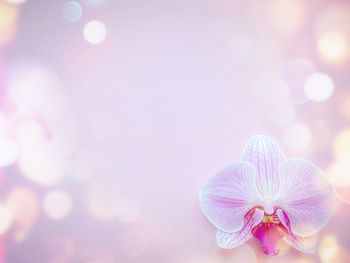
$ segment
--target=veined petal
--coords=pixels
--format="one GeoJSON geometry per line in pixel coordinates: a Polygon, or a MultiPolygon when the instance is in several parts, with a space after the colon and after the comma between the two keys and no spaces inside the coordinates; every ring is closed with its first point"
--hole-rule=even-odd
{"type": "Polygon", "coordinates": [[[294,234],[301,237],[306,237],[316,234],[327,223],[331,216],[334,205],[334,195],[330,185],[326,182],[325,177],[322,171],[310,162],[302,159],[290,159],[281,163],[279,167],[280,186],[277,198],[277,205],[283,209],[289,218],[291,229],[294,234]]]}
{"type": "Polygon", "coordinates": [[[243,151],[241,158],[242,161],[246,161],[251,163],[255,165],[257,169],[258,174],[257,187],[259,191],[264,199],[272,199],[276,193],[278,188],[279,180],[277,173],[278,173],[278,164],[285,159],[284,154],[281,148],[276,141],[267,136],[261,135],[255,135],[248,141],[243,151]]]}
{"type": "Polygon", "coordinates": [[[317,243],[316,240],[317,240],[316,236],[302,237],[297,236],[291,237],[292,236],[287,236],[283,238],[284,241],[292,247],[304,253],[314,254],[316,251],[316,247],[317,243]]]}
{"type": "Polygon", "coordinates": [[[218,173],[204,185],[200,193],[200,204],[203,212],[209,220],[216,228],[228,233],[232,233],[241,229],[242,229],[244,222],[244,217],[252,207],[259,203],[257,190],[255,185],[256,177],[256,170],[253,165],[245,162],[237,162],[225,168],[218,173]]]}
{"type": "Polygon", "coordinates": [[[264,216],[264,212],[260,209],[255,209],[251,216],[249,214],[249,216],[245,218],[245,223],[243,226],[240,230],[233,233],[227,233],[223,231],[219,230],[217,230],[216,237],[217,245],[222,248],[226,249],[230,249],[235,248],[241,245],[250,239],[251,239],[252,235],[252,229],[262,221],[264,216]]]}
{"type": "Polygon", "coordinates": [[[317,236],[315,235],[310,236],[306,237],[301,237],[294,234],[293,234],[291,229],[290,222],[287,215],[280,209],[278,209],[277,212],[279,218],[282,224],[285,226],[289,233],[289,235],[284,237],[283,240],[288,244],[298,250],[305,253],[309,253],[311,254],[315,253],[316,249],[317,240],[317,236]]]}

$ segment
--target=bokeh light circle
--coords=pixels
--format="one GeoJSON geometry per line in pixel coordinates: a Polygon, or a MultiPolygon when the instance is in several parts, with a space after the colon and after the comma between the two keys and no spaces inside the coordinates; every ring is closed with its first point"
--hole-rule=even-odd
{"type": "Polygon", "coordinates": [[[29,148],[28,151],[23,151],[20,158],[19,163],[19,168],[23,175],[33,182],[43,186],[52,186],[58,183],[67,173],[68,165],[67,161],[63,158],[54,146],[49,143],[38,143],[35,148],[29,148]]]}
{"type": "Polygon", "coordinates": [[[74,22],[79,20],[82,16],[83,10],[80,4],[76,1],[69,1],[65,3],[63,7],[63,15],[65,19],[66,20],[70,22],[74,22]]]}
{"type": "Polygon", "coordinates": [[[323,237],[319,246],[319,249],[318,253],[322,263],[328,263],[335,262],[336,259],[340,251],[339,243],[338,242],[336,238],[332,235],[327,235],[323,237]]]}
{"type": "Polygon", "coordinates": [[[53,220],[61,220],[67,217],[69,214],[71,210],[73,205],[72,200],[69,194],[63,191],[57,190],[52,190],[45,195],[43,201],[43,210],[47,217],[53,220]]]}
{"type": "Polygon", "coordinates": [[[127,196],[127,197],[117,190],[112,185],[108,185],[97,181],[93,185],[88,188],[86,202],[87,208],[93,217],[100,220],[108,221],[116,219],[122,222],[126,223],[130,223],[136,221],[139,217],[141,213],[142,207],[141,201],[139,199],[132,196],[127,196]]]}
{"type": "Polygon", "coordinates": [[[350,155],[348,158],[340,159],[342,160],[337,160],[331,167],[330,172],[331,177],[332,175],[332,180],[335,187],[346,188],[350,187],[350,155]]]}
{"type": "Polygon", "coordinates": [[[304,13],[304,8],[301,1],[277,0],[272,0],[269,9],[270,21],[272,25],[275,29],[281,33],[288,34],[292,34],[296,33],[301,29],[304,19],[305,14],[304,13]]]}
{"type": "Polygon", "coordinates": [[[107,1],[105,0],[84,0],[85,3],[90,6],[98,6],[103,4],[107,1]]]}
{"type": "Polygon", "coordinates": [[[350,204],[350,155],[349,157],[341,159],[336,161],[330,166],[329,171],[330,178],[334,188],[333,189],[338,199],[345,203],[350,204]]]}
{"type": "Polygon", "coordinates": [[[290,88],[290,98],[292,102],[298,104],[306,102],[308,99],[305,94],[304,89],[304,84],[306,79],[312,74],[316,71],[315,66],[309,61],[303,58],[293,58],[283,63],[279,71],[281,76],[288,84],[290,88]]]}
{"type": "Polygon", "coordinates": [[[349,59],[349,55],[350,49],[349,45],[350,33],[350,27],[348,26],[350,22],[350,3],[347,1],[339,1],[326,6],[325,8],[321,9],[316,18],[315,23],[315,39],[317,42],[317,48],[321,59],[326,63],[338,66],[343,66],[349,59]]]}
{"type": "Polygon", "coordinates": [[[16,126],[15,131],[15,137],[20,146],[27,149],[37,147],[37,144],[42,142],[45,141],[46,137],[46,133],[43,127],[38,121],[29,119],[30,120],[26,120],[22,121],[16,126]]]}
{"type": "Polygon", "coordinates": [[[18,156],[18,149],[17,145],[12,139],[4,137],[0,137],[0,167],[3,167],[8,166],[12,164],[17,160],[18,156]]]}
{"type": "Polygon", "coordinates": [[[34,223],[38,216],[39,207],[38,200],[37,196],[35,192],[28,188],[20,187],[15,187],[9,194],[6,199],[6,204],[12,212],[14,218],[14,222],[19,225],[22,230],[25,231],[30,228],[30,226],[34,223]]]}
{"type": "Polygon", "coordinates": [[[0,234],[4,234],[11,226],[13,221],[13,216],[10,209],[6,206],[4,204],[0,204],[0,234]]]}
{"type": "Polygon", "coordinates": [[[2,30],[11,26],[16,22],[18,11],[17,7],[14,6],[3,2],[0,2],[0,29],[2,30]]]}
{"type": "Polygon", "coordinates": [[[320,73],[314,73],[307,78],[304,85],[304,90],[306,95],[308,99],[315,101],[320,102],[326,101],[328,99],[333,95],[335,87],[334,88],[334,83],[333,81],[328,75],[320,73]]]}
{"type": "Polygon", "coordinates": [[[61,84],[55,74],[41,63],[23,62],[12,64],[9,70],[7,90],[9,98],[21,113],[30,114],[36,114],[40,112],[44,115],[50,114],[56,112],[61,98],[62,88],[61,84]]]}
{"type": "Polygon", "coordinates": [[[6,0],[6,2],[13,4],[21,4],[27,2],[27,0],[6,0]]]}
{"type": "Polygon", "coordinates": [[[336,31],[331,31],[333,32],[328,32],[321,36],[318,40],[317,47],[322,59],[326,62],[334,64],[342,64],[348,59],[349,53],[349,44],[346,37],[343,33],[336,31]]]}
{"type": "Polygon", "coordinates": [[[3,2],[0,1],[0,46],[3,46],[9,43],[13,38],[16,32],[16,27],[18,16],[19,10],[17,6],[9,3],[3,2]]]}
{"type": "Polygon", "coordinates": [[[107,30],[105,26],[102,22],[94,20],[89,22],[84,26],[83,33],[84,37],[87,42],[91,44],[98,44],[102,43],[105,39],[107,35],[107,30]]]}
{"type": "Polygon", "coordinates": [[[340,159],[350,156],[350,128],[349,128],[341,130],[339,133],[336,134],[333,144],[333,153],[335,158],[340,159]]]}

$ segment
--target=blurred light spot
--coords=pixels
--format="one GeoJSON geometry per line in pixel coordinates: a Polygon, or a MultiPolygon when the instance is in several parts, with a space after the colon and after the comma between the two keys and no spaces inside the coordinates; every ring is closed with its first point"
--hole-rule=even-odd
{"type": "Polygon", "coordinates": [[[288,84],[290,88],[290,96],[291,100],[295,103],[302,103],[307,101],[307,97],[305,96],[304,87],[305,80],[313,73],[316,71],[314,65],[306,59],[300,58],[295,58],[285,62],[280,69],[280,73],[282,77],[288,84]]]}
{"type": "Polygon", "coordinates": [[[40,185],[45,186],[52,186],[58,183],[67,173],[68,163],[53,146],[49,143],[38,143],[36,148],[22,153],[19,162],[19,167],[21,172],[25,176],[30,180],[40,185]]]}
{"type": "Polygon", "coordinates": [[[344,100],[343,104],[341,106],[341,111],[344,116],[349,120],[350,120],[350,97],[345,97],[344,100]]]}
{"type": "Polygon", "coordinates": [[[16,22],[18,9],[14,6],[3,2],[0,2],[0,30],[8,27],[13,25],[16,22]]]}
{"type": "Polygon", "coordinates": [[[0,137],[7,136],[10,130],[10,126],[11,126],[10,122],[7,116],[4,112],[0,111],[0,137]]]}
{"type": "Polygon", "coordinates": [[[12,164],[17,160],[18,156],[18,149],[17,145],[12,139],[4,137],[0,137],[0,167],[3,167],[8,166],[12,164]]]}
{"type": "Polygon", "coordinates": [[[330,235],[327,235],[322,238],[319,248],[319,250],[318,252],[322,263],[334,263],[340,251],[339,245],[337,240],[334,236],[330,235]]]}
{"type": "MultiPolygon", "coordinates": [[[[330,49],[331,58],[333,58],[332,54],[336,54],[335,58],[339,57],[337,54],[342,54],[344,51],[344,47],[342,43],[344,43],[344,37],[349,38],[350,36],[350,26],[349,28],[350,20],[350,3],[347,1],[336,1],[329,5],[325,6],[318,12],[318,16],[316,17],[315,30],[317,40],[324,38],[326,42],[335,44],[335,47],[339,47],[341,49],[335,52],[334,47],[330,47],[329,44],[326,44],[330,49]]],[[[335,60],[334,62],[340,62],[335,60]]]]}
{"type": "Polygon", "coordinates": [[[42,143],[46,138],[46,133],[44,129],[40,123],[34,120],[26,120],[22,121],[16,126],[15,131],[15,137],[17,141],[22,148],[31,149],[37,147],[37,143],[42,143]]]}
{"type": "Polygon", "coordinates": [[[107,33],[106,27],[105,26],[102,22],[93,20],[95,21],[93,21],[88,22],[84,27],[83,32],[84,37],[86,41],[92,44],[97,44],[101,43],[105,40],[107,33]]]}
{"type": "Polygon", "coordinates": [[[339,159],[350,156],[350,128],[346,129],[344,129],[339,132],[336,136],[333,143],[333,153],[335,157],[335,158],[339,159]]]}
{"type": "Polygon", "coordinates": [[[6,2],[13,4],[21,4],[26,2],[28,0],[6,0],[6,2]]]}
{"type": "Polygon", "coordinates": [[[269,8],[270,21],[273,27],[280,32],[286,34],[292,34],[297,33],[300,29],[303,23],[304,19],[304,8],[301,1],[293,0],[273,0],[269,8]]]}
{"type": "Polygon", "coordinates": [[[98,219],[103,220],[110,220],[117,219],[121,221],[126,223],[130,223],[138,219],[141,212],[141,205],[139,201],[135,200],[131,197],[127,198],[123,196],[117,191],[116,192],[115,187],[111,188],[112,187],[102,183],[96,183],[88,189],[87,198],[87,205],[88,209],[93,216],[98,219]]]}
{"type": "Polygon", "coordinates": [[[109,221],[115,219],[115,217],[117,206],[114,200],[115,200],[116,195],[115,191],[110,191],[108,186],[100,183],[97,183],[90,186],[88,190],[86,199],[87,203],[87,207],[89,211],[96,219],[105,220],[109,221]]]}
{"type": "Polygon", "coordinates": [[[329,174],[331,177],[331,181],[334,187],[334,191],[337,197],[342,201],[348,204],[350,204],[350,155],[349,157],[335,161],[330,167],[329,170],[329,174]]]}
{"type": "Polygon", "coordinates": [[[0,205],[0,234],[4,234],[11,226],[13,221],[13,216],[10,210],[5,205],[1,204],[0,205]]]}
{"type": "Polygon", "coordinates": [[[18,188],[13,189],[10,193],[6,199],[6,204],[12,212],[15,222],[20,225],[21,229],[20,233],[21,232],[27,232],[27,230],[35,221],[38,215],[38,199],[34,191],[21,187],[16,187],[18,188]]]}
{"type": "Polygon", "coordinates": [[[22,229],[18,229],[14,230],[12,236],[12,240],[18,243],[20,243],[24,241],[27,237],[30,231],[29,229],[23,228],[22,229]]]}
{"type": "Polygon", "coordinates": [[[105,0],[84,0],[85,3],[91,6],[98,6],[105,3],[107,1],[105,0]]]}
{"type": "Polygon", "coordinates": [[[342,64],[348,59],[349,51],[349,44],[345,35],[340,32],[328,32],[320,37],[318,40],[318,50],[323,60],[328,63],[335,64],[342,64]]]}
{"type": "Polygon", "coordinates": [[[283,138],[288,148],[293,151],[302,151],[307,149],[311,142],[312,136],[310,129],[305,125],[302,123],[297,122],[292,124],[286,128],[283,134],[283,138]]]}
{"type": "Polygon", "coordinates": [[[69,1],[65,3],[63,7],[63,15],[66,20],[70,22],[74,22],[79,20],[80,19],[82,15],[82,11],[83,11],[81,6],[78,2],[74,1],[69,1]]]}
{"type": "Polygon", "coordinates": [[[272,111],[269,115],[269,118],[270,122],[277,126],[283,127],[291,123],[296,120],[297,115],[296,111],[293,105],[285,103],[284,103],[277,107],[276,106],[277,109],[272,111]]]}
{"type": "Polygon", "coordinates": [[[0,2],[0,46],[7,44],[10,42],[14,35],[16,30],[16,22],[18,15],[18,10],[17,6],[8,3],[2,2],[0,2]]]}
{"type": "Polygon", "coordinates": [[[333,178],[334,185],[337,187],[350,187],[350,156],[347,158],[346,158],[339,160],[335,162],[332,167],[331,172],[330,172],[333,178]]]}
{"type": "Polygon", "coordinates": [[[306,79],[304,87],[305,93],[307,97],[311,100],[319,102],[325,101],[328,99],[333,95],[334,91],[334,84],[331,78],[327,75],[319,73],[314,73],[306,79]]]}
{"type": "Polygon", "coordinates": [[[10,99],[21,112],[27,114],[35,114],[42,113],[46,115],[60,110],[58,104],[60,97],[61,89],[61,85],[56,76],[49,70],[43,66],[33,63],[19,64],[13,65],[9,72],[8,87],[8,94],[10,99]]]}
{"type": "Polygon", "coordinates": [[[72,201],[70,196],[66,192],[58,190],[52,190],[45,195],[43,201],[43,209],[47,217],[53,220],[61,220],[67,217],[69,214],[72,208],[72,201]]]}

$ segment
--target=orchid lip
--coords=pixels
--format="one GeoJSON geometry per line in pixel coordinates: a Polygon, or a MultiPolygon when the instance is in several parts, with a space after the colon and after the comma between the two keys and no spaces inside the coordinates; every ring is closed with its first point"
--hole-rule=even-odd
{"type": "Polygon", "coordinates": [[[279,240],[288,235],[288,231],[284,225],[280,222],[277,212],[275,208],[272,214],[264,212],[264,215],[262,221],[252,229],[252,235],[257,239],[258,239],[261,244],[262,249],[265,254],[270,255],[278,255],[280,250],[276,247],[279,240]]]}

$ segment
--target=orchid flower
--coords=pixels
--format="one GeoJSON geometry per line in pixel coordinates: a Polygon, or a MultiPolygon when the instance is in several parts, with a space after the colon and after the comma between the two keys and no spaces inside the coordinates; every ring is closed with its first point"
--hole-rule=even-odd
{"type": "Polygon", "coordinates": [[[200,194],[200,204],[203,212],[208,219],[217,229],[216,237],[217,245],[222,248],[229,249],[234,248],[244,243],[253,237],[259,240],[265,254],[272,255],[278,255],[277,242],[282,239],[291,246],[300,251],[307,253],[314,253],[316,246],[317,232],[321,230],[330,219],[334,204],[334,195],[331,187],[324,179],[324,174],[320,169],[310,162],[301,158],[286,159],[280,146],[271,138],[263,135],[255,135],[249,140],[244,149],[240,161],[232,164],[220,171],[202,187],[200,194]]]}

